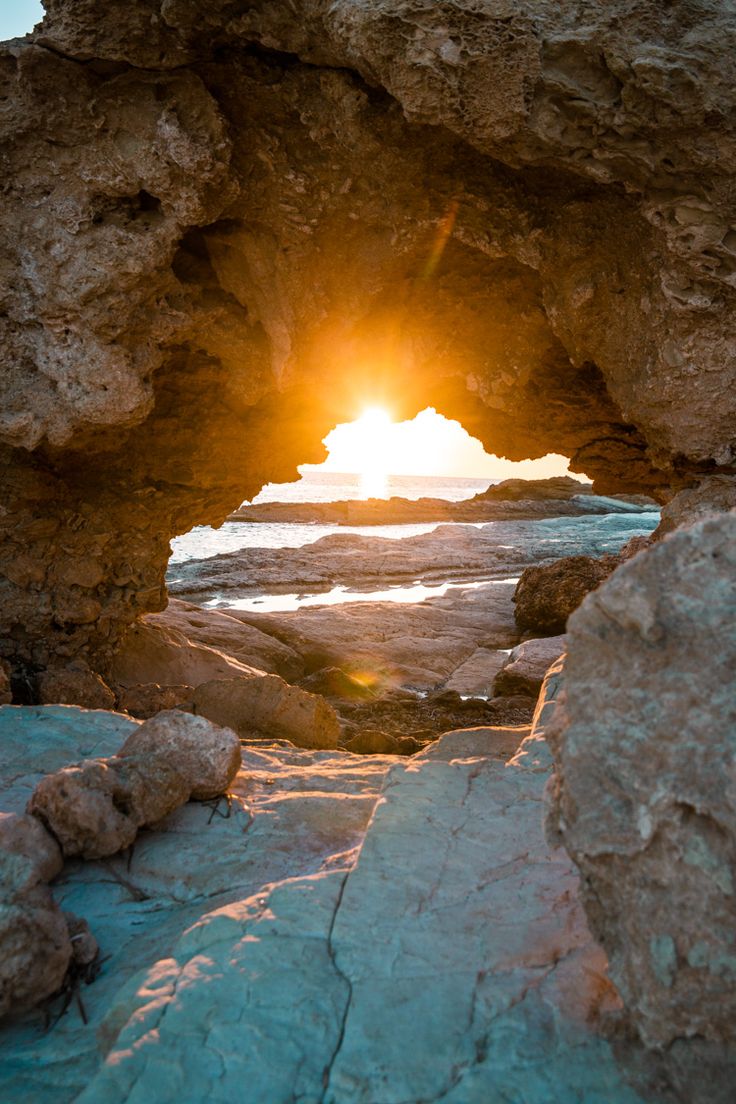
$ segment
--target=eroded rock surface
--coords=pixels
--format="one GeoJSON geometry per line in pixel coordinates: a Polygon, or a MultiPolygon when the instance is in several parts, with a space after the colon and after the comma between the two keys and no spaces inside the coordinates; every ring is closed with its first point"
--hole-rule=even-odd
{"type": "Polygon", "coordinates": [[[629,1016],[648,1043],[664,1047],[680,1036],[733,1041],[736,1018],[736,918],[733,876],[736,841],[736,695],[733,688],[736,665],[736,515],[730,513],[683,528],[620,568],[606,584],[589,596],[569,622],[565,701],[548,733],[557,761],[553,821],[555,838],[563,841],[583,873],[583,897],[591,926],[610,956],[612,977],[622,995],[629,1016]]]}
{"type": "Polygon", "coordinates": [[[735,414],[731,338],[736,264],[733,197],[733,29],[727,5],[711,4],[706,18],[686,4],[625,6],[590,3],[428,4],[413,1],[254,3],[236,16],[226,3],[168,3],[153,15],[149,0],[114,0],[101,11],[91,0],[52,0],[39,34],[2,48],[4,216],[0,227],[5,269],[0,455],[3,487],[0,649],[20,678],[85,657],[105,677],[124,630],[143,613],[163,609],[168,539],[198,522],[218,524],[266,481],[290,478],[297,463],[320,458],[325,431],[355,415],[356,393],[389,403],[400,417],[432,404],[460,420],[491,449],[514,459],[561,451],[604,492],[670,489],[733,464],[735,414]]]}
{"type": "Polygon", "coordinates": [[[192,708],[196,714],[232,729],[245,738],[259,737],[282,738],[302,748],[336,748],[340,733],[340,723],[333,707],[322,697],[288,684],[276,675],[262,675],[254,678],[218,679],[203,683],[196,688],[192,700],[192,708]]]}
{"type": "Polygon", "coordinates": [[[546,565],[530,567],[523,572],[514,593],[515,619],[520,630],[542,635],[555,636],[565,633],[568,618],[580,604],[585,596],[607,578],[617,565],[617,560],[613,557],[598,559],[588,556],[569,556],[546,565]]]}

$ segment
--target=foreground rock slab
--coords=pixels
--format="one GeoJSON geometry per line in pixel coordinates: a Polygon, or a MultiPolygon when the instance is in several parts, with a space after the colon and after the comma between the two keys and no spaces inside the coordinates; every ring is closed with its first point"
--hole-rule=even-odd
{"type": "Polygon", "coordinates": [[[551,819],[555,838],[562,840],[584,875],[584,898],[590,924],[610,955],[612,976],[641,1035],[648,1043],[664,1047],[678,1037],[698,1036],[719,1041],[736,1039],[736,910],[733,879],[736,844],[736,514],[730,513],[680,530],[621,567],[572,617],[569,625],[566,699],[550,730],[556,761],[555,807],[551,819]]]}

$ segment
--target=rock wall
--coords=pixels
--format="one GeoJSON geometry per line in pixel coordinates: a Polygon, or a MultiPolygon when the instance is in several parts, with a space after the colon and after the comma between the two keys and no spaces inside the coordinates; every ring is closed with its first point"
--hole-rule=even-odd
{"type": "Polygon", "coordinates": [[[617,5],[393,0],[250,4],[245,12],[223,2],[111,2],[51,0],[39,33],[1,48],[3,172],[6,196],[0,228],[4,282],[0,414],[0,653],[12,664],[17,694],[45,668],[82,655],[104,674],[120,635],[140,612],[162,608],[168,538],[198,522],[216,523],[267,480],[290,478],[296,463],[320,458],[323,433],[370,401],[387,401],[402,416],[433,402],[498,452],[515,459],[563,451],[604,490],[650,490],[662,496],[707,472],[732,472],[735,394],[730,334],[734,294],[733,129],[733,28],[724,3],[617,5]]]}

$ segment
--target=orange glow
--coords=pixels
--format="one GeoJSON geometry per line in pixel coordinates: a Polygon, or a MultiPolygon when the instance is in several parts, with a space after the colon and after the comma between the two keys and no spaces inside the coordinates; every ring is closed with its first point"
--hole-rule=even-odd
{"type": "Polygon", "coordinates": [[[453,476],[501,479],[512,477],[543,478],[555,475],[570,474],[566,457],[552,454],[540,459],[512,462],[486,453],[480,441],[470,436],[457,421],[446,419],[432,408],[427,408],[411,420],[395,423],[386,409],[373,405],[365,408],[355,421],[338,425],[323,440],[329,451],[328,459],[320,466],[303,465],[311,470],[360,474],[364,497],[384,497],[387,492],[387,480],[389,475],[453,476]]]}

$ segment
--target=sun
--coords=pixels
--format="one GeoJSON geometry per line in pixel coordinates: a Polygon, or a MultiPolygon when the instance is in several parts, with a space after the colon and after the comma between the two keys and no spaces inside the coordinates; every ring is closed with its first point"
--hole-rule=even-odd
{"type": "Polygon", "coordinates": [[[350,447],[353,453],[354,470],[360,475],[362,496],[366,498],[387,496],[390,456],[390,451],[388,447],[390,432],[394,424],[388,411],[378,406],[372,406],[366,408],[352,425],[350,447]]]}

